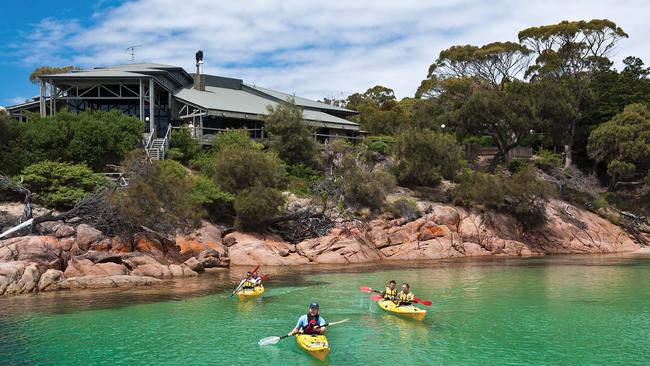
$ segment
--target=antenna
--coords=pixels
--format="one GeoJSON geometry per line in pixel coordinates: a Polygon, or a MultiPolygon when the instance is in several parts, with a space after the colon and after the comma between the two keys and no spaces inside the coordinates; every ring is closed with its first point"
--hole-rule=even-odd
{"type": "Polygon", "coordinates": [[[132,45],[134,46],[130,46],[125,49],[126,51],[130,51],[130,57],[131,63],[134,63],[135,59],[135,48],[143,47],[141,46],[143,45],[132,45]]]}

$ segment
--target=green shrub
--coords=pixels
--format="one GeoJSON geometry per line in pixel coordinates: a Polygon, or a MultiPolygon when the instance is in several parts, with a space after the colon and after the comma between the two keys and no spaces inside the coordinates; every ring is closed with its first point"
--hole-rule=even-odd
{"type": "Polygon", "coordinates": [[[358,209],[364,208],[368,208],[374,211],[378,211],[382,209],[385,204],[387,194],[395,187],[395,181],[394,177],[384,170],[367,170],[357,164],[357,160],[354,153],[344,155],[341,163],[340,172],[340,181],[343,197],[347,206],[358,209]]]}
{"type": "Polygon", "coordinates": [[[233,205],[236,198],[234,194],[221,191],[214,181],[202,175],[198,175],[194,177],[193,186],[190,194],[194,202],[204,208],[210,219],[214,220],[227,219],[234,215],[234,207],[233,205]]]}
{"type": "Polygon", "coordinates": [[[186,164],[204,150],[198,141],[192,137],[192,131],[188,128],[173,129],[170,136],[170,149],[167,156],[171,159],[180,161],[186,164]]]}
{"type": "Polygon", "coordinates": [[[265,128],[269,135],[270,145],[271,149],[277,152],[280,158],[284,161],[290,164],[295,164],[302,163],[309,166],[313,166],[316,161],[316,156],[318,152],[318,146],[314,138],[312,129],[304,121],[302,110],[291,101],[288,103],[280,103],[275,108],[269,105],[267,108],[269,113],[265,117],[265,128]]]}
{"type": "Polygon", "coordinates": [[[442,178],[452,179],[464,164],[462,150],[456,143],[455,137],[449,134],[425,130],[407,129],[398,136],[395,151],[397,162],[398,179],[400,183],[409,186],[417,185],[424,186],[433,186],[438,185],[442,178]]]}
{"type": "Polygon", "coordinates": [[[279,188],[285,184],[286,173],[280,161],[276,155],[248,147],[244,147],[236,145],[232,145],[223,148],[213,162],[210,173],[211,177],[219,186],[223,191],[237,194],[244,190],[257,186],[279,188]]]}
{"type": "Polygon", "coordinates": [[[466,169],[457,177],[458,184],[453,190],[452,194],[455,204],[464,206],[481,205],[490,208],[500,208],[506,194],[503,179],[497,175],[466,169]]]}
{"type": "Polygon", "coordinates": [[[510,172],[514,174],[519,172],[527,167],[527,164],[519,160],[515,159],[509,161],[506,167],[510,172]]]}
{"type": "Polygon", "coordinates": [[[312,197],[312,187],[323,178],[322,174],[318,171],[303,164],[299,163],[294,165],[285,165],[288,175],[288,190],[300,197],[312,197]]]}
{"type": "Polygon", "coordinates": [[[548,183],[537,178],[536,172],[532,167],[527,167],[509,177],[504,177],[492,174],[466,170],[458,178],[458,185],[454,188],[452,195],[456,204],[467,206],[474,206],[478,205],[493,209],[510,213],[520,222],[525,229],[531,229],[546,222],[545,213],[545,204],[555,193],[554,187],[548,183]]]}
{"type": "Polygon", "coordinates": [[[53,116],[43,117],[32,115],[28,122],[9,121],[10,139],[4,147],[0,146],[0,170],[10,174],[16,174],[28,165],[47,160],[74,163],[83,163],[95,170],[101,170],[108,164],[117,164],[124,158],[127,153],[135,148],[142,139],[143,125],[139,119],[116,110],[107,112],[101,111],[93,112],[89,111],[77,114],[64,111],[60,112],[53,116]]]}
{"type": "Polygon", "coordinates": [[[94,192],[107,182],[105,178],[96,174],[84,164],[71,164],[48,161],[44,161],[39,163],[31,165],[22,170],[21,176],[24,180],[25,187],[34,193],[37,201],[45,206],[69,208],[74,206],[77,201],[89,194],[94,192]]]}
{"type": "Polygon", "coordinates": [[[257,150],[261,150],[265,147],[261,144],[256,142],[250,138],[250,134],[247,129],[243,128],[244,129],[233,129],[217,134],[212,141],[212,151],[217,154],[227,147],[232,146],[237,146],[243,148],[251,148],[257,150]]]}
{"type": "Polygon", "coordinates": [[[367,144],[368,150],[379,153],[380,154],[386,156],[389,154],[389,148],[388,144],[381,140],[376,140],[378,141],[372,141],[367,144]]]}
{"type": "Polygon", "coordinates": [[[599,210],[597,209],[605,208],[609,206],[609,204],[606,198],[601,196],[597,198],[592,201],[592,206],[594,210],[599,210]]]}
{"type": "Polygon", "coordinates": [[[163,233],[174,233],[177,229],[186,232],[200,226],[201,219],[205,214],[204,209],[198,204],[200,200],[194,191],[194,181],[185,168],[177,162],[168,160],[164,161],[149,163],[140,155],[134,152],[122,163],[130,177],[128,186],[112,195],[110,201],[112,206],[124,217],[129,217],[134,226],[144,226],[163,233]]]}
{"type": "Polygon", "coordinates": [[[535,162],[535,165],[540,169],[545,171],[549,171],[562,166],[563,162],[561,155],[548,150],[540,149],[537,153],[538,158],[535,162]]]}
{"type": "Polygon", "coordinates": [[[266,187],[257,186],[241,191],[235,200],[234,205],[236,216],[236,226],[243,229],[254,230],[260,230],[264,228],[268,220],[279,214],[284,201],[282,194],[277,189],[266,187]]]}
{"type": "Polygon", "coordinates": [[[494,146],[494,140],[492,136],[468,136],[470,137],[466,137],[463,141],[463,144],[476,145],[482,146],[485,147],[489,147],[494,146]]]}
{"type": "Polygon", "coordinates": [[[392,205],[393,210],[393,214],[397,217],[401,217],[405,218],[410,221],[414,220],[421,216],[421,212],[418,207],[415,201],[404,197],[402,197],[395,201],[392,205]]]}
{"type": "Polygon", "coordinates": [[[211,151],[207,152],[202,152],[196,155],[193,159],[189,161],[188,166],[193,169],[200,171],[203,174],[209,175],[211,171],[214,161],[216,158],[216,154],[211,151]]]}

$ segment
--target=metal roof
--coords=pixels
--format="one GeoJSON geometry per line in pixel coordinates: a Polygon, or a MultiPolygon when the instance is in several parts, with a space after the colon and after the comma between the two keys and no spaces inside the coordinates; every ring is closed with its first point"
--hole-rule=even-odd
{"type": "Polygon", "coordinates": [[[307,108],[312,108],[330,110],[343,113],[350,114],[357,114],[357,112],[352,110],[340,107],[335,106],[301,97],[257,86],[255,85],[243,84],[248,87],[256,90],[262,93],[269,95],[274,98],[278,99],[282,101],[287,101],[289,97],[294,99],[295,104],[307,108]]]}
{"type": "MultiPolygon", "coordinates": [[[[187,102],[209,110],[215,110],[220,111],[259,115],[263,116],[268,114],[267,106],[277,107],[279,103],[271,98],[266,98],[243,90],[206,86],[205,91],[201,91],[189,88],[182,89],[175,93],[174,96],[187,102]]],[[[303,114],[304,119],[308,121],[321,122],[338,125],[346,125],[348,129],[358,130],[357,124],[341,118],[319,111],[304,109],[303,114]]]]}
{"type": "Polygon", "coordinates": [[[72,78],[70,79],[79,78],[145,78],[150,76],[148,75],[139,73],[116,70],[104,69],[98,69],[96,70],[85,70],[66,73],[46,75],[41,76],[44,78],[72,78]]]}

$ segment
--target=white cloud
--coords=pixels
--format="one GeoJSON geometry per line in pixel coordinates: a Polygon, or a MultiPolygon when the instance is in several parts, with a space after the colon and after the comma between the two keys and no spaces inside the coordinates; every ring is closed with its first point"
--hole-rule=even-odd
{"type": "Polygon", "coordinates": [[[516,40],[518,30],[531,26],[552,23],[567,19],[608,18],[616,22],[630,34],[630,39],[621,41],[618,51],[617,61],[629,55],[639,56],[650,62],[650,51],[645,45],[645,38],[650,32],[650,24],[645,19],[649,7],[645,1],[628,1],[624,4],[600,0],[526,2],[509,0],[487,1],[470,0],[418,1],[414,0],[392,1],[307,1],[251,0],[243,2],[228,2],[205,0],[138,0],[105,10],[97,10],[93,15],[94,25],[84,28],[77,21],[59,23],[51,19],[44,19],[27,38],[32,42],[33,53],[25,58],[25,63],[39,65],[44,63],[73,64],[84,66],[108,65],[128,62],[129,56],[125,48],[132,45],[144,45],[136,51],[136,60],[175,64],[192,71],[194,52],[198,49],[205,50],[205,72],[244,78],[248,82],[314,98],[362,91],[376,84],[392,87],[400,97],[412,95],[439,52],[455,44],[480,44],[500,40],[516,40]]]}

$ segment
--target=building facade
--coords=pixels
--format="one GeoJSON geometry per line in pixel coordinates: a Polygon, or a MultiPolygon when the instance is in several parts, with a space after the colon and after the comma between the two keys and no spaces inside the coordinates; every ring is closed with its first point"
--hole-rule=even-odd
{"type": "Polygon", "coordinates": [[[74,112],[89,110],[107,110],[118,109],[143,121],[145,126],[143,139],[147,149],[154,150],[156,154],[163,154],[171,127],[185,125],[192,128],[193,136],[206,144],[218,133],[230,128],[248,128],[252,138],[265,138],[264,117],[268,112],[267,108],[291,101],[303,109],[304,122],[314,128],[314,137],[323,143],[335,138],[345,138],[354,142],[364,136],[357,124],[344,119],[358,113],[355,111],[248,84],[239,79],[208,75],[190,74],[180,67],[160,64],[142,63],[73,71],[67,73],[40,76],[40,96],[31,101],[6,108],[10,115],[20,120],[27,118],[29,112],[39,113],[43,117],[64,109],[74,112]]]}

